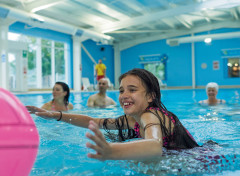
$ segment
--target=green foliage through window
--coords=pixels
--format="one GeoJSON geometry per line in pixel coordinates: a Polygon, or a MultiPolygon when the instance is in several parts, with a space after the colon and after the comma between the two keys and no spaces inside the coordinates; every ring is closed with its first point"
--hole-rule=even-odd
{"type": "Polygon", "coordinates": [[[157,78],[161,80],[165,80],[166,79],[165,76],[165,63],[163,62],[158,62],[154,63],[150,63],[144,64],[144,69],[145,69],[149,71],[154,74],[157,78]]]}
{"type": "Polygon", "coordinates": [[[52,75],[51,74],[51,48],[49,48],[43,47],[42,50],[42,76],[52,75]]]}

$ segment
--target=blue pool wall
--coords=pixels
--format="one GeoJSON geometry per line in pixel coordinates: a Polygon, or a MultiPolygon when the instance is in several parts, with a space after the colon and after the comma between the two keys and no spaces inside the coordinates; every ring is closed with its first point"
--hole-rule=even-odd
{"type": "MultiPolygon", "coordinates": [[[[158,40],[160,41],[155,41],[137,45],[122,51],[121,56],[121,74],[135,67],[143,68],[143,65],[139,63],[139,56],[141,55],[162,54],[166,54],[168,57],[166,71],[166,82],[168,86],[176,87],[187,86],[192,86],[192,58],[191,43],[181,44],[178,46],[174,46],[172,47],[166,44],[166,40],[158,40]]],[[[219,85],[230,86],[240,85],[240,78],[227,78],[227,67],[226,58],[224,59],[221,54],[222,49],[240,49],[240,38],[234,38],[236,39],[214,40],[209,45],[204,42],[195,42],[195,66],[196,82],[196,86],[205,86],[209,82],[216,81],[219,85]],[[219,61],[219,69],[214,71],[213,67],[213,61],[219,61]],[[207,66],[207,69],[202,69],[200,65],[204,62],[207,66]]],[[[240,29],[218,29],[220,30],[215,30],[205,33],[200,33],[195,35],[224,33],[227,32],[235,32],[240,31],[240,29]]]]}

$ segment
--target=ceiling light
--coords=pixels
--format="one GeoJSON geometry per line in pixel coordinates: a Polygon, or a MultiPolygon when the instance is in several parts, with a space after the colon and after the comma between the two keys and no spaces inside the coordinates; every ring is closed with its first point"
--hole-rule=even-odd
{"type": "Polygon", "coordinates": [[[205,38],[204,41],[206,43],[211,43],[212,39],[213,38],[205,38]]]}

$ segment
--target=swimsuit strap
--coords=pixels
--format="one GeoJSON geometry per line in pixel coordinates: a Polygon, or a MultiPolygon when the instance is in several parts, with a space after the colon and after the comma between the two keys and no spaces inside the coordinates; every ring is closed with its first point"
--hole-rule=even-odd
{"type": "Polygon", "coordinates": [[[144,131],[148,128],[155,125],[160,125],[160,123],[151,123],[147,124],[144,128],[144,131]]]}
{"type": "MultiPolygon", "coordinates": [[[[191,135],[188,130],[186,130],[179,120],[176,115],[164,109],[156,107],[151,107],[146,109],[146,112],[149,112],[153,114],[158,118],[160,122],[159,124],[162,132],[163,138],[163,146],[167,148],[168,149],[182,149],[191,148],[199,146],[191,135]],[[174,125],[173,130],[170,129],[172,129],[172,125],[171,121],[172,121],[174,125]],[[168,126],[166,122],[168,119],[169,121],[168,126]],[[159,114],[161,112],[162,116],[159,114]]],[[[146,125],[144,129],[145,129],[153,125],[158,125],[154,123],[150,123],[146,125]]],[[[136,134],[138,129],[135,129],[136,134]]],[[[134,127],[137,127],[136,123],[134,127]]]]}
{"type": "Polygon", "coordinates": [[[140,126],[137,121],[134,126],[134,130],[137,138],[141,138],[140,131],[140,126]]]}
{"type": "Polygon", "coordinates": [[[55,109],[55,106],[53,102],[52,103],[51,110],[53,111],[57,111],[55,109]]]}
{"type": "MultiPolygon", "coordinates": [[[[161,128],[164,135],[166,136],[170,135],[170,133],[166,126],[166,119],[164,115],[166,115],[169,119],[170,117],[171,121],[175,124],[175,120],[170,116],[169,118],[169,115],[165,110],[161,109],[161,110],[158,108],[151,107],[151,108],[146,109],[146,112],[149,112],[153,114],[159,119],[161,128]],[[158,111],[162,114],[163,118],[162,119],[158,113],[158,111]],[[149,111],[151,110],[156,110],[154,111],[149,111]]],[[[169,123],[169,129],[171,129],[171,123],[169,123]]]]}
{"type": "MultiPolygon", "coordinates": [[[[166,111],[162,110],[161,112],[160,108],[154,107],[150,107],[146,109],[146,112],[149,112],[155,115],[159,119],[160,123],[151,123],[147,124],[144,128],[144,131],[148,128],[154,125],[160,125],[162,129],[162,130],[167,137],[167,133],[168,134],[170,135],[165,125],[165,120],[167,119],[163,118],[163,122],[160,116],[158,115],[157,111],[159,111],[163,114],[164,114],[169,117],[169,116],[166,111]],[[154,112],[150,110],[155,110],[154,112]]],[[[140,131],[140,125],[136,122],[134,126],[134,130],[136,134],[137,137],[140,138],[141,138],[140,131]]],[[[175,121],[172,117],[171,120],[171,122],[172,120],[174,124],[175,122],[175,121]]],[[[171,124],[170,122],[170,126],[171,128],[171,124]]]]}
{"type": "MultiPolygon", "coordinates": [[[[159,111],[166,115],[168,118],[169,116],[171,120],[175,125],[175,121],[173,117],[174,116],[170,116],[169,113],[168,113],[163,109],[161,109],[157,107],[148,107],[146,110],[146,112],[150,112],[153,113],[154,114],[153,112],[148,110],[154,110],[159,111]]],[[[155,114],[156,116],[159,116],[157,115],[155,114]]]]}

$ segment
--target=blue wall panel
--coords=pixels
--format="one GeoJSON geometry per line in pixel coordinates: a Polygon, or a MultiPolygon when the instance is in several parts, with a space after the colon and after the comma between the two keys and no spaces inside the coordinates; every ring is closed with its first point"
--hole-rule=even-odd
{"type": "MultiPolygon", "coordinates": [[[[166,40],[159,40],[161,41],[147,42],[149,43],[140,44],[131,48],[129,48],[121,52],[121,74],[135,67],[142,68],[144,67],[139,63],[139,55],[164,54],[168,54],[167,68],[166,72],[167,76],[166,82],[168,86],[192,86],[192,68],[191,43],[183,44],[178,45],[180,46],[174,46],[172,47],[166,44],[166,40]]],[[[205,86],[208,82],[213,81],[217,82],[220,85],[240,85],[240,78],[227,78],[227,70],[226,59],[222,58],[221,53],[221,49],[233,49],[240,48],[240,38],[233,38],[235,39],[213,40],[211,44],[207,44],[203,42],[195,42],[195,64],[196,82],[196,86],[205,86]],[[219,69],[214,71],[213,67],[213,61],[219,61],[219,69]],[[206,63],[207,67],[206,69],[201,68],[202,63],[206,63]]],[[[195,35],[211,34],[229,32],[233,32],[240,31],[239,29],[221,29],[212,31],[200,33],[195,35]]]]}
{"type": "Polygon", "coordinates": [[[168,57],[166,73],[167,80],[164,82],[166,82],[168,86],[191,86],[192,82],[192,78],[191,77],[192,73],[191,66],[191,46],[190,44],[186,44],[176,47],[170,47],[170,46],[166,44],[166,40],[159,40],[161,41],[157,41],[141,44],[125,50],[121,52],[121,73],[123,73],[131,69],[136,67],[139,68],[143,68],[143,64],[139,64],[139,56],[141,55],[164,54],[166,54],[168,57]]]}
{"type": "Polygon", "coordinates": [[[213,81],[218,83],[220,85],[240,85],[240,78],[228,78],[227,75],[227,65],[226,59],[222,58],[221,51],[223,49],[229,49],[240,48],[240,39],[226,39],[224,40],[215,40],[209,45],[208,45],[203,42],[196,43],[196,84],[199,86],[204,86],[209,82],[213,81]],[[219,69],[214,71],[213,66],[213,61],[219,61],[219,69]],[[202,62],[207,64],[207,68],[202,70],[201,66],[202,62]]]}

